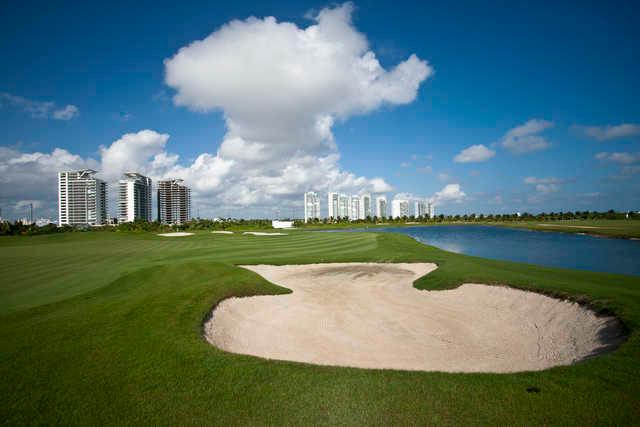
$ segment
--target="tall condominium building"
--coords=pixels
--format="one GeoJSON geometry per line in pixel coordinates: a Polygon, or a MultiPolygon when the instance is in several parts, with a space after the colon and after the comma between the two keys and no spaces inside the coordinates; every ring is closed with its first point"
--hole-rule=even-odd
{"type": "Polygon", "coordinates": [[[132,172],[130,173],[125,173],[119,183],[119,222],[132,222],[139,219],[148,221],[152,221],[152,180],[149,178],[137,173],[132,172]]]}
{"type": "Polygon", "coordinates": [[[429,218],[435,218],[435,206],[434,204],[430,202],[428,205],[428,212],[429,218]]]}
{"type": "Polygon", "coordinates": [[[342,218],[345,218],[350,216],[350,199],[347,195],[341,194],[339,196],[339,201],[338,216],[342,218]]]}
{"type": "Polygon", "coordinates": [[[158,219],[161,223],[168,224],[181,224],[187,222],[191,217],[191,204],[190,189],[181,183],[184,181],[180,179],[159,180],[157,189],[158,203],[158,219]]]}
{"type": "Polygon", "coordinates": [[[351,220],[356,220],[359,218],[360,212],[360,197],[356,195],[352,195],[350,198],[350,214],[348,215],[351,220]]]}
{"type": "Polygon", "coordinates": [[[379,218],[386,218],[387,216],[387,200],[385,196],[378,196],[376,199],[376,216],[379,218]]]}
{"type": "Polygon", "coordinates": [[[360,205],[359,218],[361,219],[365,219],[368,217],[372,217],[371,195],[369,194],[364,194],[360,196],[360,205]]]}
{"type": "Polygon", "coordinates": [[[327,205],[328,209],[327,213],[327,217],[336,219],[339,215],[339,194],[335,192],[328,192],[328,201],[327,205]]]}
{"type": "Polygon", "coordinates": [[[416,200],[415,203],[415,209],[414,213],[415,217],[424,217],[428,216],[427,205],[424,201],[420,200],[416,200]]]}
{"type": "Polygon", "coordinates": [[[394,199],[392,202],[392,218],[400,218],[409,216],[409,201],[404,199],[394,199]]]}
{"type": "Polygon", "coordinates": [[[309,220],[320,218],[320,202],[318,194],[314,192],[306,192],[304,195],[304,220],[306,224],[309,220]]]}
{"type": "Polygon", "coordinates": [[[58,189],[59,225],[103,225],[107,223],[107,186],[105,182],[95,177],[96,171],[89,169],[72,171],[63,171],[58,173],[58,189]]]}

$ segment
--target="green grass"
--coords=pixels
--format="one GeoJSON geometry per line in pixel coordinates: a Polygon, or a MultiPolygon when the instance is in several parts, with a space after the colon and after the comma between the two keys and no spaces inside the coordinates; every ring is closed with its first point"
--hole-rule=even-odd
{"type": "Polygon", "coordinates": [[[516,228],[523,228],[541,231],[554,232],[581,233],[614,238],[640,238],[640,220],[609,219],[585,220],[573,220],[533,221],[461,221],[452,221],[417,223],[419,222],[407,223],[358,223],[315,224],[303,225],[304,229],[310,230],[335,229],[368,228],[405,227],[426,226],[471,225],[502,226],[516,228]]]}
{"type": "Polygon", "coordinates": [[[447,425],[634,424],[640,415],[640,279],[636,277],[545,268],[457,255],[419,244],[408,237],[390,233],[324,233],[290,232],[289,236],[265,237],[202,233],[185,238],[163,238],[144,233],[80,233],[0,239],[0,415],[3,424],[280,424],[443,424],[447,425]],[[572,297],[615,312],[630,330],[630,339],[615,352],[569,367],[515,374],[454,374],[337,368],[276,361],[225,353],[206,343],[201,336],[202,321],[213,306],[226,297],[289,292],[235,265],[257,263],[287,264],[336,261],[431,261],[439,264],[439,269],[415,283],[421,289],[447,289],[468,281],[504,284],[572,297]],[[526,393],[529,386],[540,387],[541,393],[526,393]]]}
{"type": "Polygon", "coordinates": [[[551,231],[573,233],[582,233],[608,237],[621,238],[640,238],[640,220],[633,220],[603,219],[601,220],[564,220],[548,221],[516,222],[498,223],[497,225],[519,228],[524,228],[545,231],[551,231]]]}

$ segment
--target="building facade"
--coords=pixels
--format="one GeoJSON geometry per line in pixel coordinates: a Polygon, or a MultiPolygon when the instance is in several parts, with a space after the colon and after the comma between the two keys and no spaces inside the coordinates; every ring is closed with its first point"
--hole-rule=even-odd
{"type": "Polygon", "coordinates": [[[428,206],[428,214],[431,219],[435,218],[435,206],[433,203],[429,203],[428,206]]]}
{"type": "Polygon", "coordinates": [[[352,195],[350,198],[350,213],[348,215],[351,221],[359,219],[360,213],[360,197],[356,195],[352,195]]]}
{"type": "Polygon", "coordinates": [[[404,199],[394,199],[392,202],[392,218],[401,218],[409,216],[409,201],[404,199]]]}
{"type": "Polygon", "coordinates": [[[338,216],[341,218],[346,218],[350,216],[350,199],[347,195],[343,194],[339,194],[339,201],[338,216]]]}
{"type": "Polygon", "coordinates": [[[327,208],[328,207],[327,213],[327,217],[335,219],[339,217],[339,194],[335,192],[328,192],[327,208]]]}
{"type": "Polygon", "coordinates": [[[386,197],[382,196],[380,196],[376,198],[376,216],[379,218],[386,218],[387,216],[387,201],[386,197]]]}
{"type": "Polygon", "coordinates": [[[59,226],[68,225],[72,226],[79,225],[88,225],[97,226],[107,224],[107,186],[105,182],[95,177],[96,171],[89,169],[72,171],[63,171],[58,173],[58,192],[59,226]]]}
{"type": "Polygon", "coordinates": [[[416,200],[415,202],[414,209],[415,209],[414,214],[416,218],[422,217],[426,217],[428,214],[427,205],[424,201],[420,200],[416,200]]]}
{"type": "Polygon", "coordinates": [[[372,213],[371,196],[370,194],[364,194],[360,196],[360,204],[359,219],[365,219],[368,217],[372,217],[372,213]]]}
{"type": "Polygon", "coordinates": [[[306,192],[304,195],[304,222],[306,223],[315,219],[320,219],[320,200],[318,194],[314,192],[306,192]]]}
{"type": "Polygon", "coordinates": [[[189,188],[182,184],[183,180],[179,179],[170,179],[158,181],[157,195],[158,207],[158,221],[164,224],[183,224],[191,219],[191,193],[189,188]]]}
{"type": "Polygon", "coordinates": [[[119,182],[119,222],[132,222],[136,220],[141,220],[152,221],[152,180],[149,178],[137,173],[132,172],[123,174],[123,178],[119,182]]]}

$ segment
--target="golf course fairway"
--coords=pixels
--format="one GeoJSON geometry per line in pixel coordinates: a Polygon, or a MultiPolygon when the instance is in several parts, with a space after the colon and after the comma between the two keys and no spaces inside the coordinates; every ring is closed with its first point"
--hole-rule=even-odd
{"type": "Polygon", "coordinates": [[[0,416],[5,425],[44,424],[90,425],[105,424],[203,425],[220,424],[349,424],[527,425],[554,424],[610,425],[633,424],[640,414],[640,277],[547,268],[449,253],[417,242],[406,236],[390,233],[321,233],[293,231],[276,238],[242,234],[222,235],[203,231],[187,237],[167,238],[150,233],[94,232],[0,238],[0,416]],[[617,350],[573,365],[518,373],[452,373],[350,368],[277,361],[225,352],[209,344],[203,337],[203,326],[214,306],[229,297],[287,294],[289,290],[266,281],[262,276],[238,266],[259,264],[280,265],[334,262],[434,263],[439,267],[413,284],[418,289],[432,290],[453,289],[464,283],[505,285],[578,301],[604,314],[617,315],[629,337],[617,350]]]}

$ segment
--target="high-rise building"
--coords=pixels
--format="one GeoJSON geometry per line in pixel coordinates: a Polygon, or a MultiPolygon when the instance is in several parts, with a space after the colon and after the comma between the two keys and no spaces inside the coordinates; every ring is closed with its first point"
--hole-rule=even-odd
{"type": "Polygon", "coordinates": [[[327,205],[328,209],[327,213],[327,217],[335,219],[339,217],[339,197],[338,193],[334,192],[328,192],[328,201],[327,205]]]}
{"type": "Polygon", "coordinates": [[[435,218],[435,206],[434,204],[430,202],[428,205],[428,214],[431,219],[435,218]]]}
{"type": "Polygon", "coordinates": [[[394,199],[392,202],[392,218],[400,218],[409,216],[409,201],[404,199],[394,199]]]}
{"type": "Polygon", "coordinates": [[[387,216],[387,200],[385,196],[378,196],[376,199],[376,216],[379,218],[386,218],[387,216]]]}
{"type": "Polygon", "coordinates": [[[84,170],[64,171],[58,173],[58,189],[59,225],[104,225],[107,221],[107,186],[105,182],[95,177],[96,171],[89,169],[82,169],[84,170]]]}
{"type": "Polygon", "coordinates": [[[421,217],[426,217],[428,213],[427,208],[427,204],[422,200],[416,200],[415,203],[415,209],[414,214],[416,218],[421,217]]]}
{"type": "Polygon", "coordinates": [[[320,202],[318,194],[314,192],[306,192],[304,195],[304,220],[306,224],[309,220],[320,218],[320,202]]]}
{"type": "Polygon", "coordinates": [[[149,178],[134,172],[125,173],[119,183],[119,222],[132,222],[139,219],[148,221],[152,221],[152,180],[149,178]]]}
{"type": "Polygon", "coordinates": [[[191,216],[191,204],[190,189],[181,183],[184,181],[180,179],[159,180],[157,189],[158,201],[158,219],[161,223],[168,224],[181,224],[190,220],[191,216]]]}
{"type": "Polygon", "coordinates": [[[360,214],[360,197],[356,195],[352,195],[350,198],[350,214],[348,215],[351,220],[356,220],[359,218],[360,214]]]}
{"type": "Polygon", "coordinates": [[[338,216],[342,218],[346,218],[350,216],[350,199],[347,195],[343,194],[339,194],[339,201],[338,216]]]}
{"type": "Polygon", "coordinates": [[[361,219],[365,219],[372,216],[371,195],[369,194],[364,194],[360,196],[360,205],[359,218],[361,219]]]}

